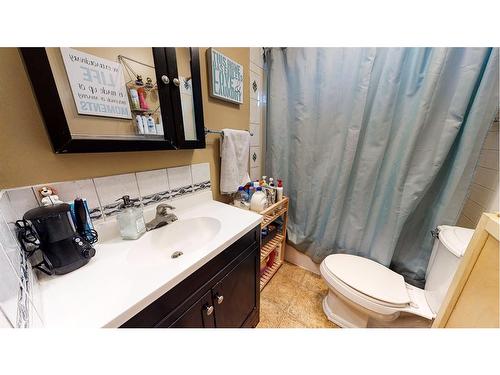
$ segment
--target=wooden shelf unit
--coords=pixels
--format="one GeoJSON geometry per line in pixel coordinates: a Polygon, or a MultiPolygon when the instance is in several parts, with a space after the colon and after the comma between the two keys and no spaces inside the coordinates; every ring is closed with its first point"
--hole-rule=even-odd
{"type": "Polygon", "coordinates": [[[277,271],[282,264],[284,262],[278,259],[280,258],[276,258],[276,259],[272,266],[268,268],[261,274],[260,279],[260,288],[261,292],[262,290],[266,284],[267,284],[277,271]]]}
{"type": "Polygon", "coordinates": [[[272,251],[282,244],[283,240],[283,238],[282,234],[277,234],[273,237],[274,238],[265,244],[265,245],[261,246],[260,257],[261,261],[265,259],[268,255],[272,253],[272,251]]]}
{"type": "Polygon", "coordinates": [[[276,249],[277,253],[273,264],[265,269],[261,274],[260,279],[260,289],[262,290],[278,270],[284,261],[285,253],[286,232],[288,209],[289,201],[288,197],[283,197],[283,199],[260,212],[263,217],[261,224],[261,230],[266,227],[279,217],[283,215],[283,224],[280,232],[275,234],[273,238],[264,245],[261,245],[260,253],[261,261],[262,261],[276,249]]]}

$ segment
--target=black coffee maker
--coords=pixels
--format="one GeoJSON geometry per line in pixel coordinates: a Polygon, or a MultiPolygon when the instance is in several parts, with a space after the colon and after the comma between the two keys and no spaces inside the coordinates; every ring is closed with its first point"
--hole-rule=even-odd
{"type": "Polygon", "coordinates": [[[72,218],[70,205],[66,203],[62,203],[54,205],[34,208],[25,213],[23,217],[24,221],[29,221],[35,229],[36,234],[43,257],[43,262],[46,270],[40,269],[47,273],[59,275],[65,274],[79,268],[88,263],[90,259],[95,255],[95,250],[87,239],[78,233],[72,218]]]}

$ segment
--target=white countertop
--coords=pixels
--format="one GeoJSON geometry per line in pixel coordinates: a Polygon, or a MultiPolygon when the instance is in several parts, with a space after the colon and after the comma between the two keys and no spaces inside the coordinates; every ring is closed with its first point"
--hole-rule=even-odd
{"type": "MultiPolygon", "coordinates": [[[[169,202],[177,208],[174,212],[179,219],[177,222],[144,234],[139,240],[127,241],[118,238],[116,222],[107,222],[96,227],[100,237],[99,242],[95,245],[96,254],[88,264],[68,274],[59,276],[40,276],[38,287],[43,323],[45,327],[118,327],[220,253],[243,235],[260,223],[262,216],[253,212],[243,210],[212,200],[212,193],[207,191],[169,202]],[[174,249],[169,247],[168,240],[162,238],[162,246],[165,242],[165,252],[148,248],[159,242],[152,241],[150,236],[170,227],[170,231],[174,230],[176,223],[199,217],[210,217],[221,221],[220,230],[213,238],[176,259],[171,259],[170,255],[174,249]]],[[[154,217],[154,208],[149,208],[145,213],[146,221],[154,217]]],[[[196,237],[196,231],[191,234],[196,237]]]]}

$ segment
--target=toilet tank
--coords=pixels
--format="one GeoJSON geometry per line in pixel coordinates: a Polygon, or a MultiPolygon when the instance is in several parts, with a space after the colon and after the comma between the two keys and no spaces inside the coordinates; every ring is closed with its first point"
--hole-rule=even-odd
{"type": "Polygon", "coordinates": [[[474,232],[472,229],[443,225],[438,227],[438,238],[436,238],[426,272],[425,295],[428,303],[433,312],[437,314],[461,260],[470,241],[474,232]]]}

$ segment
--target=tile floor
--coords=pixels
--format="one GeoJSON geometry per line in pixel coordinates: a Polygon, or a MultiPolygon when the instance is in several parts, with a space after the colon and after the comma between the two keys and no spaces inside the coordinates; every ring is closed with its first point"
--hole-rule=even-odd
{"type": "Polygon", "coordinates": [[[285,262],[271,280],[261,292],[260,309],[260,321],[257,328],[336,328],[338,327],[327,319],[322,309],[322,301],[328,290],[327,286],[323,281],[320,276],[292,264],[285,262]]]}

